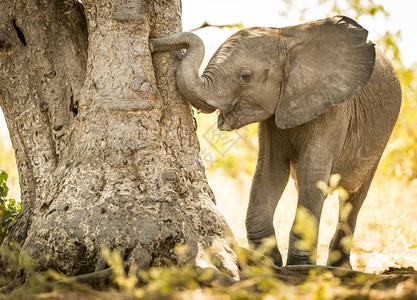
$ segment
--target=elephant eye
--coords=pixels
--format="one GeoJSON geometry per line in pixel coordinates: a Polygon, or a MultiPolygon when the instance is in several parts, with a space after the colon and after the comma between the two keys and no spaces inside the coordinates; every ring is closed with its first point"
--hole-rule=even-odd
{"type": "Polygon", "coordinates": [[[246,69],[239,72],[239,79],[241,83],[245,84],[249,82],[252,76],[252,71],[246,69]]]}

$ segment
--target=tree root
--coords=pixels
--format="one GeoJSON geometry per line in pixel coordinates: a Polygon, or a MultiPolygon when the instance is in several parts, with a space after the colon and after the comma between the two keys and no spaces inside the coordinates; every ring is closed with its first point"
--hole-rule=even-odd
{"type": "Polygon", "coordinates": [[[113,274],[113,269],[114,268],[110,267],[102,270],[89,273],[67,278],[59,281],[56,283],[61,284],[66,284],[79,283],[89,285],[91,285],[99,283],[109,279],[113,274]]]}
{"type": "Polygon", "coordinates": [[[295,273],[304,275],[308,275],[311,270],[317,271],[321,273],[326,272],[331,272],[335,277],[344,278],[349,278],[349,279],[357,277],[358,275],[373,276],[377,276],[359,271],[356,271],[348,269],[336,267],[329,266],[313,265],[290,265],[283,267],[272,267],[279,273],[283,273],[289,275],[295,273]]]}
{"type": "Polygon", "coordinates": [[[6,285],[2,287],[0,287],[0,294],[5,294],[9,293],[15,289],[15,288],[23,283],[23,277],[16,275],[11,282],[6,285]]]}
{"type": "Polygon", "coordinates": [[[296,285],[300,284],[305,281],[308,277],[311,271],[315,270],[318,274],[328,272],[332,273],[334,277],[339,278],[343,282],[349,282],[360,276],[363,276],[372,279],[376,280],[380,277],[377,275],[341,268],[328,266],[308,265],[291,265],[289,266],[281,267],[271,266],[272,269],[277,273],[275,277],[285,282],[296,285]]]}

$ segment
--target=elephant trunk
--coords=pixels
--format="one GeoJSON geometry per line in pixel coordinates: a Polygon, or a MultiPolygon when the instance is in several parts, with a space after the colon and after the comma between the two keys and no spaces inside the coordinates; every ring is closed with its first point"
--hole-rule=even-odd
{"type": "Polygon", "coordinates": [[[176,77],[177,81],[177,86],[181,94],[195,107],[199,110],[205,113],[212,113],[216,108],[208,104],[206,99],[208,99],[211,93],[209,89],[207,81],[205,77],[200,77],[199,73],[199,69],[204,57],[204,45],[201,39],[194,34],[187,32],[177,33],[166,37],[151,39],[149,43],[151,52],[166,51],[180,49],[187,49],[186,55],[181,62],[178,68],[176,77]]]}

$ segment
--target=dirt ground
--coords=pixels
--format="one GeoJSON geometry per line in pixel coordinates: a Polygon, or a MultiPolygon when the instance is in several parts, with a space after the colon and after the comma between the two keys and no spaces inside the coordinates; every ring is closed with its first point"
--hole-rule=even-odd
{"type": "MultiPolygon", "coordinates": [[[[417,269],[417,182],[407,184],[399,181],[380,178],[377,174],[359,215],[357,227],[354,237],[351,261],[354,270],[377,274],[390,267],[407,267],[411,266],[417,269]]],[[[209,181],[217,200],[217,205],[227,220],[239,245],[247,246],[246,234],[244,225],[251,181],[251,177],[247,175],[242,176],[238,179],[226,178],[222,175],[220,170],[208,174],[209,181]]],[[[290,181],[278,205],[274,222],[277,234],[279,248],[285,262],[288,243],[288,238],[295,212],[297,196],[294,183],[290,181]]],[[[326,265],[328,245],[335,229],[338,207],[337,195],[333,194],[326,200],[320,225],[318,260],[318,265],[326,265]]]]}

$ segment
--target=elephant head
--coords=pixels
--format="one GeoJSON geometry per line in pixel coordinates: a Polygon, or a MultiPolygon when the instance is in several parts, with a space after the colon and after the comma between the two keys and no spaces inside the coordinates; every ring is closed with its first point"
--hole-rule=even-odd
{"type": "Polygon", "coordinates": [[[354,21],[346,17],[338,16],[307,23],[301,25],[281,28],[252,28],[239,31],[226,40],[213,56],[200,77],[198,71],[204,55],[204,45],[198,37],[191,33],[183,33],[150,41],[151,51],[161,51],[177,48],[187,48],[187,53],[177,71],[177,81],[178,89],[191,104],[204,112],[210,113],[219,108],[218,126],[220,130],[232,130],[254,122],[262,121],[274,115],[276,124],[280,129],[287,129],[307,122],[317,117],[329,108],[352,98],[360,92],[367,83],[373,71],[375,60],[375,51],[373,43],[367,43],[367,31],[354,21]]]}

